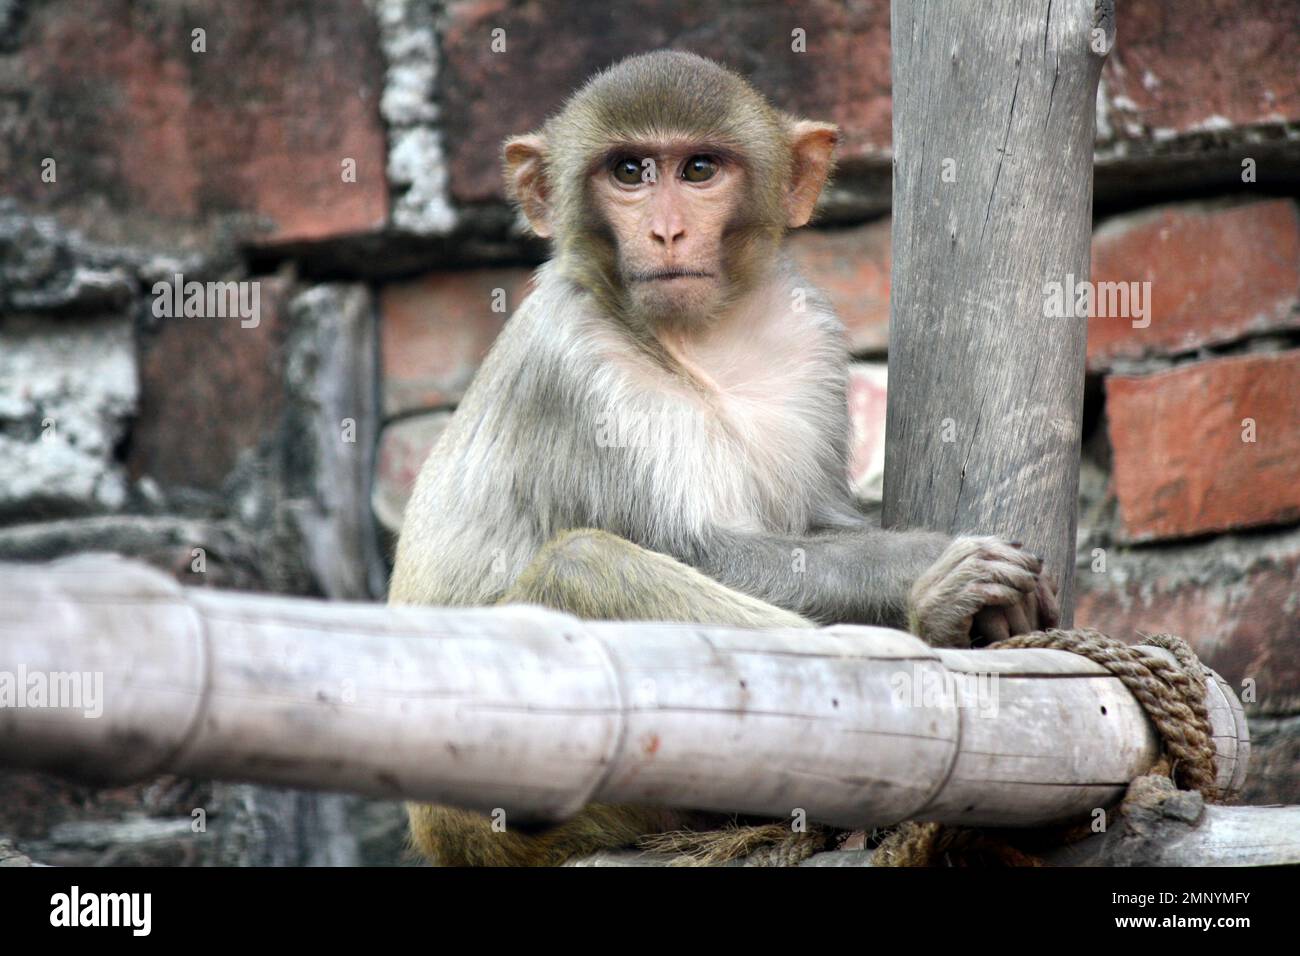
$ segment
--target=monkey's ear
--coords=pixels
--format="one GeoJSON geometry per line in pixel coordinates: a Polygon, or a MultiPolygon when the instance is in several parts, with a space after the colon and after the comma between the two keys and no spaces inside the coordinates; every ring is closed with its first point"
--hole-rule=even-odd
{"type": "Polygon", "coordinates": [[[534,232],[542,238],[549,238],[552,234],[550,187],[545,170],[548,145],[543,135],[533,133],[511,138],[504,145],[503,151],[507,192],[519,205],[534,232]]]}
{"type": "Polygon", "coordinates": [[[834,166],[833,154],[839,138],[838,128],[834,124],[805,120],[796,120],[791,124],[792,172],[785,199],[788,227],[795,228],[805,225],[811,218],[818,198],[834,166]]]}

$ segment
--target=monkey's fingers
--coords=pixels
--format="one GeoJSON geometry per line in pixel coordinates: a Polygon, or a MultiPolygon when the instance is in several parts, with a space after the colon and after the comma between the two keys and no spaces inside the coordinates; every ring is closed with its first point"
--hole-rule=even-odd
{"type": "Polygon", "coordinates": [[[948,635],[942,640],[931,642],[934,646],[964,648],[975,646],[973,642],[975,637],[975,615],[973,614],[958,621],[953,629],[952,633],[948,635]]]}
{"type": "Polygon", "coordinates": [[[1047,626],[1043,621],[1042,615],[1038,598],[1037,588],[1033,593],[1026,595],[1024,603],[1026,610],[1026,615],[1031,631],[1043,630],[1047,626]]]}
{"type": "Polygon", "coordinates": [[[972,646],[979,647],[1009,638],[1013,632],[1007,616],[1007,608],[999,607],[986,607],[976,614],[972,631],[972,646]]]}
{"type": "Polygon", "coordinates": [[[1023,592],[1013,587],[996,583],[983,583],[973,587],[972,591],[978,599],[982,607],[996,606],[1003,607],[1017,604],[1021,600],[1023,592]]]}
{"type": "Polygon", "coordinates": [[[1056,592],[1056,583],[1050,576],[1040,575],[1035,595],[1038,605],[1039,627],[1043,629],[1057,627],[1060,622],[1060,610],[1056,592]]]}
{"type": "Polygon", "coordinates": [[[1037,588],[1037,574],[1019,565],[1004,561],[983,561],[978,566],[978,576],[986,581],[1011,587],[1024,594],[1031,593],[1037,588]]]}
{"type": "Polygon", "coordinates": [[[1027,595],[1023,595],[1020,601],[1013,605],[1009,605],[1002,609],[1011,636],[1030,633],[1035,629],[1036,617],[1036,609],[1033,604],[1034,596],[1032,592],[1027,595]]]}
{"type": "Polygon", "coordinates": [[[988,560],[999,560],[1014,564],[1032,573],[1037,574],[1042,570],[1042,558],[1035,553],[1025,550],[1019,542],[1006,542],[997,538],[983,538],[979,540],[981,545],[980,554],[988,560]]]}

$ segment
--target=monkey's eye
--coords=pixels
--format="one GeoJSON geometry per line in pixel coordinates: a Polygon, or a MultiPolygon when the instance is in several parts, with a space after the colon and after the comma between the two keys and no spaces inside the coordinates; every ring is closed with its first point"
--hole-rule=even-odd
{"type": "Polygon", "coordinates": [[[643,180],[642,165],[635,157],[621,157],[615,161],[612,167],[612,174],[617,181],[626,185],[639,185],[643,180]]]}
{"type": "Polygon", "coordinates": [[[719,166],[717,161],[714,157],[706,155],[697,155],[688,159],[682,171],[682,178],[691,182],[703,182],[712,178],[717,173],[719,166]]]}

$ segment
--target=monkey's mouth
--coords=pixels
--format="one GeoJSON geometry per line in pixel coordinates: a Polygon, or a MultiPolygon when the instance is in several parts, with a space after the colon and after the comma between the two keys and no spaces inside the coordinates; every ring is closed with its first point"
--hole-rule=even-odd
{"type": "Polygon", "coordinates": [[[678,269],[658,269],[631,275],[632,281],[637,282],[664,281],[686,278],[712,278],[714,273],[700,270],[678,269]]]}

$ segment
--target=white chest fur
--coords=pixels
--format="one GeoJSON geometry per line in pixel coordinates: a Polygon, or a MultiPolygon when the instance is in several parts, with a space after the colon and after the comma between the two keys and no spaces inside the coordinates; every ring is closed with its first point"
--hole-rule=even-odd
{"type": "Polygon", "coordinates": [[[663,345],[682,370],[685,421],[675,423],[676,464],[692,481],[687,494],[709,494],[708,512],[740,530],[798,531],[807,526],[816,496],[827,480],[826,469],[834,448],[827,431],[840,423],[833,403],[843,401],[843,366],[837,359],[839,346],[823,317],[795,313],[769,313],[760,322],[734,324],[691,339],[663,337],[663,345]]]}

